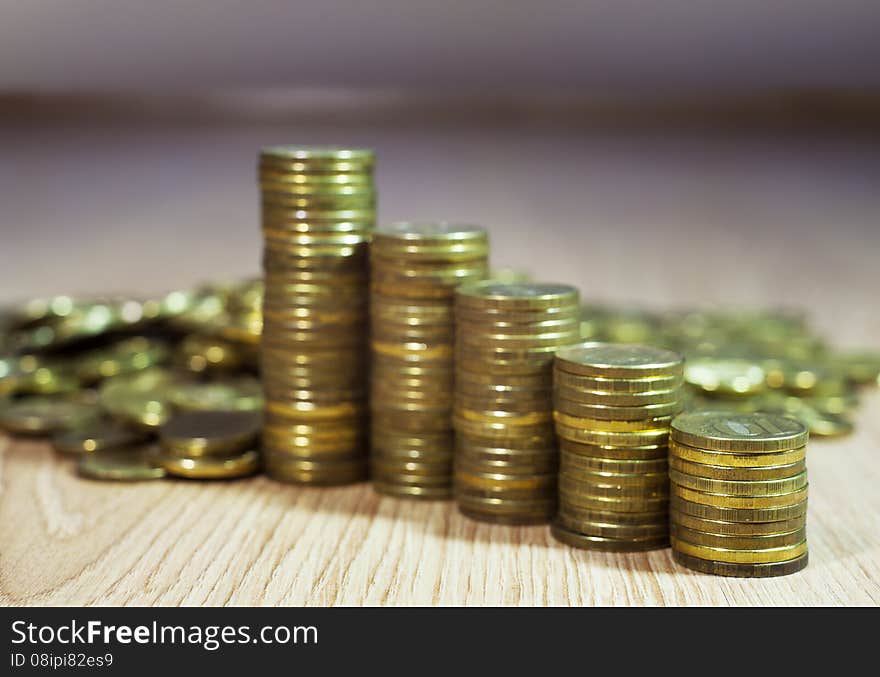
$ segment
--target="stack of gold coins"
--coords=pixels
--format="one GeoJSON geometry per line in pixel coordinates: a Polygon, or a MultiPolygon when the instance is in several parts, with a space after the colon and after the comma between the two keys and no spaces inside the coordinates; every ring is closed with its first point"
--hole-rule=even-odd
{"type": "Polygon", "coordinates": [[[456,294],[455,389],[453,422],[456,434],[455,463],[455,494],[460,512],[472,518],[499,523],[522,524],[547,522],[555,513],[558,454],[552,419],[552,367],[555,350],[579,341],[579,292],[571,286],[554,284],[508,284],[487,281],[461,287],[456,294]]]}
{"type": "Polygon", "coordinates": [[[669,484],[667,472],[667,447],[671,419],[682,407],[683,359],[679,354],[665,349],[635,344],[585,343],[558,351],[554,368],[554,398],[556,430],[560,440],[559,511],[551,528],[554,537],[567,544],[582,548],[615,551],[635,551],[666,547],[668,543],[668,514],[669,484]]]}
{"type": "Polygon", "coordinates": [[[669,453],[669,471],[671,482],[671,538],[674,558],[680,564],[701,572],[727,576],[760,577],[785,575],[804,569],[808,560],[806,535],[807,475],[805,461],[808,430],[802,423],[785,415],[702,411],[680,415],[673,420],[669,453]]]}
{"type": "Polygon", "coordinates": [[[259,167],[264,245],[264,282],[261,348],[261,370],[266,401],[263,440],[264,467],[268,475],[278,480],[314,484],[339,484],[365,479],[368,461],[368,245],[375,218],[375,194],[372,174],[375,154],[369,150],[324,148],[268,147],[261,151],[259,167]]]}
{"type": "Polygon", "coordinates": [[[372,350],[371,405],[372,421],[371,467],[374,486],[381,493],[402,497],[433,499],[449,498],[452,492],[453,435],[451,423],[453,391],[454,291],[459,284],[482,280],[487,275],[488,239],[485,230],[476,226],[442,223],[396,223],[376,229],[371,248],[371,306],[372,350]]]}

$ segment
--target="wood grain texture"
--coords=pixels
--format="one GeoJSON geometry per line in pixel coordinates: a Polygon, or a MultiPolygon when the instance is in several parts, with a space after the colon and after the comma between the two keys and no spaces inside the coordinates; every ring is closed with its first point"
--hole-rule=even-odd
{"type": "MultiPolygon", "coordinates": [[[[587,300],[661,306],[715,302],[748,305],[795,305],[807,308],[819,329],[842,345],[880,345],[880,315],[877,311],[880,207],[875,193],[880,156],[859,139],[607,137],[576,127],[561,130],[522,120],[496,129],[413,126],[364,128],[353,122],[307,127],[294,122],[284,127],[195,128],[8,125],[0,131],[3,300],[59,291],[156,291],[205,279],[256,273],[260,265],[253,155],[261,144],[292,139],[372,145],[379,150],[379,187],[383,219],[444,217],[487,223],[493,240],[493,262],[532,269],[541,278],[578,284],[587,300]]],[[[810,443],[809,568],[789,577],[764,580],[727,579],[694,573],[673,564],[669,550],[625,555],[577,551],[554,542],[546,527],[491,527],[462,518],[449,503],[417,503],[378,497],[367,484],[334,490],[281,486],[263,478],[220,484],[167,481],[132,486],[83,481],[41,441],[0,438],[0,604],[191,605],[876,605],[880,600],[880,394],[866,394],[854,436],[810,443]]]]}

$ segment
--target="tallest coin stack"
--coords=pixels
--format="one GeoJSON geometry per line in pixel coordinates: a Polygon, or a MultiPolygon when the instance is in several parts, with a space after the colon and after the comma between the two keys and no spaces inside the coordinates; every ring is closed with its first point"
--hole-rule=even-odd
{"type": "Polygon", "coordinates": [[[259,162],[265,281],[261,367],[266,402],[263,441],[264,464],[267,474],[277,480],[315,484],[338,484],[366,479],[368,463],[367,377],[368,373],[368,246],[375,218],[374,155],[371,150],[280,146],[262,149],[259,162]]]}

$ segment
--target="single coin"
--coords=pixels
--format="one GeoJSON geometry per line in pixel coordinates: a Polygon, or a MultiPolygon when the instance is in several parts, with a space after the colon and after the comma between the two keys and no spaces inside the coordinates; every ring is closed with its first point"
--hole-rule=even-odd
{"type": "Polygon", "coordinates": [[[763,495],[738,495],[711,493],[687,488],[672,482],[670,488],[671,494],[685,500],[715,507],[745,509],[756,509],[791,506],[806,500],[808,489],[806,485],[798,489],[775,494],[763,495]]]}
{"type": "Polygon", "coordinates": [[[150,437],[144,431],[136,430],[111,421],[96,421],[89,424],[69,430],[57,433],[52,439],[53,448],[60,454],[79,456],[85,454],[112,448],[133,446],[146,441],[150,437]]]}
{"type": "Polygon", "coordinates": [[[755,564],[741,564],[708,560],[692,556],[673,550],[673,558],[678,564],[699,572],[714,575],[734,577],[762,578],[788,575],[802,570],[808,565],[808,553],[787,561],[755,564]]]}
{"type": "Polygon", "coordinates": [[[77,465],[77,471],[79,475],[90,479],[114,481],[141,481],[161,479],[166,476],[166,471],[158,464],[159,450],[154,444],[100,450],[80,456],[77,465]]]}
{"type": "Polygon", "coordinates": [[[668,427],[670,419],[682,411],[683,405],[680,401],[658,404],[647,404],[635,406],[611,406],[599,404],[579,403],[564,399],[557,396],[553,399],[557,411],[573,416],[604,421],[643,421],[649,419],[666,419],[667,421],[664,427],[668,427]]]}
{"type": "Polygon", "coordinates": [[[751,523],[757,523],[778,522],[801,517],[806,514],[807,504],[806,500],[790,505],[761,508],[743,508],[716,506],[698,503],[680,498],[676,493],[672,492],[670,498],[670,509],[677,510],[683,513],[703,519],[732,522],[751,523]]]}
{"type": "Polygon", "coordinates": [[[548,520],[553,514],[556,508],[556,497],[519,499],[495,496],[479,496],[464,492],[456,487],[455,498],[460,507],[464,507],[471,511],[498,515],[511,514],[528,515],[542,518],[548,520]]]}
{"type": "Polygon", "coordinates": [[[10,401],[0,408],[0,427],[9,433],[28,435],[46,435],[78,427],[90,421],[97,419],[99,414],[94,402],[84,398],[62,397],[44,397],[36,396],[10,401]]]}
{"type": "Polygon", "coordinates": [[[582,491],[587,494],[619,491],[624,492],[632,492],[638,495],[644,495],[657,494],[668,495],[668,476],[665,472],[651,473],[625,473],[602,471],[588,471],[581,469],[573,469],[569,466],[563,465],[560,469],[559,477],[560,487],[575,492],[582,491]]]}
{"type": "Polygon", "coordinates": [[[690,462],[682,460],[676,456],[670,454],[669,463],[670,468],[686,475],[714,480],[739,481],[775,480],[793,477],[804,472],[806,468],[805,460],[782,465],[759,467],[730,467],[722,465],[710,465],[690,462]]]}
{"type": "Polygon", "coordinates": [[[169,389],[169,400],[175,407],[187,411],[259,411],[264,405],[262,387],[258,380],[250,378],[241,378],[233,381],[208,383],[180,384],[169,389]]]}
{"type": "Polygon", "coordinates": [[[580,534],[566,528],[555,520],[551,525],[551,535],[562,543],[576,548],[614,552],[632,552],[659,549],[669,547],[669,539],[667,535],[656,536],[652,535],[636,539],[622,539],[580,534]]]}
{"type": "Polygon", "coordinates": [[[559,370],[586,376],[612,378],[642,378],[654,376],[679,376],[683,369],[683,357],[677,353],[657,347],[634,344],[621,344],[588,342],[562,349],[556,354],[556,366],[559,370]]]}
{"type": "Polygon", "coordinates": [[[159,455],[158,462],[168,474],[179,478],[206,480],[236,479],[250,476],[256,473],[260,468],[260,457],[258,452],[250,450],[236,456],[226,456],[222,457],[204,456],[196,458],[189,458],[174,456],[164,453],[159,455]]]}
{"type": "Polygon", "coordinates": [[[569,426],[557,421],[556,426],[556,433],[560,437],[571,441],[599,446],[615,446],[636,447],[656,445],[665,445],[669,438],[669,430],[665,428],[645,431],[615,432],[602,432],[569,426]]]}
{"type": "Polygon", "coordinates": [[[732,550],[759,550],[796,545],[806,540],[806,528],[802,527],[792,531],[780,534],[753,536],[746,536],[723,534],[713,534],[691,529],[673,522],[670,527],[670,534],[680,540],[695,545],[732,550]]]}
{"type": "Polygon", "coordinates": [[[705,519],[689,515],[676,509],[670,509],[670,523],[701,532],[732,536],[764,536],[784,534],[806,527],[806,515],[776,522],[734,522],[705,519]]]}
{"type": "Polygon", "coordinates": [[[727,452],[698,449],[670,440],[669,445],[670,458],[676,458],[682,461],[707,465],[732,468],[753,469],[757,470],[763,468],[781,466],[805,461],[806,453],[806,447],[802,447],[779,452],[756,453],[752,452],[727,452]]]}
{"type": "Polygon", "coordinates": [[[490,512],[472,508],[465,504],[459,503],[458,508],[460,514],[465,517],[476,521],[505,526],[529,526],[540,525],[548,523],[552,517],[553,513],[552,509],[547,511],[530,513],[515,513],[517,512],[504,513],[490,512]]]}
{"type": "Polygon", "coordinates": [[[679,486],[702,492],[735,496],[748,497],[768,496],[782,494],[802,489],[807,486],[807,474],[805,470],[793,476],[777,479],[724,480],[708,478],[686,474],[674,469],[669,469],[669,478],[679,486]]]}
{"type": "Polygon", "coordinates": [[[206,455],[231,455],[246,449],[255,444],[261,429],[261,417],[259,413],[247,412],[196,411],[176,414],[160,428],[159,435],[163,449],[191,458],[196,458],[206,455]]]}
{"type": "Polygon", "coordinates": [[[606,393],[623,396],[630,395],[637,397],[643,393],[671,391],[678,391],[683,382],[683,377],[679,375],[656,376],[637,378],[613,378],[597,376],[586,376],[567,372],[557,367],[554,371],[554,386],[579,391],[606,393]]]}
{"type": "Polygon", "coordinates": [[[571,415],[557,409],[554,413],[554,418],[559,424],[584,430],[610,433],[615,432],[641,432],[662,430],[667,428],[672,416],[647,417],[637,420],[616,420],[596,419],[571,415]]]}
{"type": "Polygon", "coordinates": [[[743,414],[732,412],[702,411],[682,414],[672,420],[672,439],[680,443],[702,449],[745,452],[765,452],[784,451],[802,447],[806,444],[809,434],[806,427],[796,419],[782,415],[761,413],[743,414]]]}
{"type": "Polygon", "coordinates": [[[554,520],[564,529],[584,535],[623,540],[631,539],[638,540],[649,538],[657,538],[668,537],[669,531],[669,526],[665,518],[652,523],[635,525],[601,521],[600,522],[583,520],[570,517],[560,509],[554,520]]]}
{"type": "Polygon", "coordinates": [[[576,304],[579,298],[579,293],[577,289],[568,285],[535,283],[515,284],[502,284],[488,280],[463,286],[457,291],[456,300],[457,307],[482,309],[483,308],[502,308],[514,310],[536,310],[576,304]]]}
{"type": "Polygon", "coordinates": [[[598,445],[578,442],[560,438],[559,443],[560,450],[570,454],[589,459],[605,459],[619,461],[644,461],[661,459],[665,461],[667,457],[667,447],[665,443],[637,446],[615,445],[598,445]]]}
{"type": "Polygon", "coordinates": [[[560,469],[564,472],[576,473],[582,471],[590,473],[604,472],[615,473],[630,473],[634,474],[655,473],[666,475],[668,467],[667,458],[661,458],[644,460],[612,459],[597,457],[582,456],[560,449],[560,469]]]}
{"type": "Polygon", "coordinates": [[[565,502],[559,502],[559,513],[564,514],[569,519],[606,524],[636,526],[664,524],[668,526],[669,519],[668,512],[665,508],[643,512],[633,511],[625,512],[608,509],[604,510],[584,508],[565,502]]]}
{"type": "Polygon", "coordinates": [[[555,397],[562,401],[576,402],[580,404],[631,407],[637,407],[647,405],[673,405],[677,403],[681,394],[678,388],[663,390],[654,390],[632,393],[621,393],[610,391],[587,390],[556,384],[553,391],[555,397]]]}
{"type": "Polygon", "coordinates": [[[595,495],[590,495],[579,493],[575,494],[559,491],[559,504],[590,511],[636,513],[659,512],[667,509],[669,504],[669,497],[665,496],[653,497],[628,496],[622,497],[595,495]]]}
{"type": "Polygon", "coordinates": [[[775,547],[763,549],[729,549],[691,544],[670,535],[670,542],[674,550],[690,556],[714,561],[745,564],[777,563],[797,558],[807,552],[807,544],[805,540],[795,545],[775,547]]]}

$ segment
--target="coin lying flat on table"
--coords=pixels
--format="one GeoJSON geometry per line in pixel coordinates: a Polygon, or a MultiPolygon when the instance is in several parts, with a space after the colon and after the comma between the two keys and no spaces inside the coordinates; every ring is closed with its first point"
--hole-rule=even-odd
{"type": "Polygon", "coordinates": [[[149,435],[143,431],[134,429],[112,421],[95,421],[95,422],[56,434],[52,439],[53,447],[57,452],[68,455],[80,455],[117,447],[128,447],[147,441],[149,435]]]}
{"type": "Polygon", "coordinates": [[[91,479],[117,481],[142,481],[160,479],[166,476],[165,470],[157,464],[159,450],[157,446],[150,444],[137,446],[105,449],[82,455],[79,459],[77,466],[77,470],[80,475],[91,479]]]}
{"type": "Polygon", "coordinates": [[[176,414],[160,428],[159,435],[162,448],[185,457],[218,456],[231,455],[251,447],[256,443],[261,427],[261,414],[252,412],[210,411],[195,411],[176,414]]]}
{"type": "Polygon", "coordinates": [[[260,469],[260,456],[258,452],[250,450],[235,456],[203,456],[196,458],[188,458],[171,455],[166,451],[161,452],[156,459],[157,463],[170,475],[181,478],[205,480],[218,480],[243,478],[255,474],[260,469]]]}

